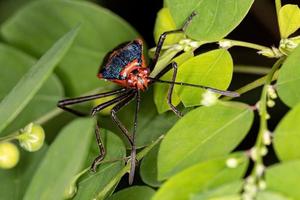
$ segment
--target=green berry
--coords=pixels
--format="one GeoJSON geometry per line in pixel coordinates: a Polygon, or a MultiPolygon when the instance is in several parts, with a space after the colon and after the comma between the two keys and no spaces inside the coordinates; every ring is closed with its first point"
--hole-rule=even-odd
{"type": "Polygon", "coordinates": [[[21,147],[30,152],[33,152],[39,150],[43,145],[45,137],[45,133],[42,127],[41,126],[36,124],[30,123],[30,124],[26,126],[22,131],[21,129],[21,133],[18,137],[19,142],[21,147]]]}
{"type": "Polygon", "coordinates": [[[9,169],[14,167],[18,163],[20,155],[18,148],[13,143],[7,142],[0,142],[0,168],[5,169],[9,169]]]}

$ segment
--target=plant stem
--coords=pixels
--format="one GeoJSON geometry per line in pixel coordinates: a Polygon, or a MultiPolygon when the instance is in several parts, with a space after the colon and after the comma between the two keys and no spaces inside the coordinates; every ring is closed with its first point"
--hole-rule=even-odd
{"type": "MultiPolygon", "coordinates": [[[[285,58],[284,57],[280,59],[273,65],[273,66],[270,72],[266,76],[265,82],[264,85],[259,103],[260,124],[259,132],[257,138],[257,140],[255,146],[257,148],[261,148],[263,144],[264,145],[262,141],[264,132],[268,130],[267,121],[267,114],[268,116],[267,109],[267,96],[268,88],[270,85],[273,79],[275,72],[278,70],[285,58]]],[[[258,164],[262,162],[262,158],[261,156],[257,156],[261,158],[258,160],[258,164]]]]}
{"type": "Polygon", "coordinates": [[[260,45],[248,42],[233,40],[228,39],[224,39],[219,41],[220,42],[230,42],[230,46],[233,47],[233,46],[237,46],[249,48],[257,50],[263,50],[268,49],[270,48],[262,45],[260,45]]]}
{"type": "MultiPolygon", "coordinates": [[[[266,75],[242,87],[237,90],[234,91],[238,93],[240,94],[240,95],[252,90],[263,85],[264,85],[268,75],[266,75]]],[[[277,80],[278,76],[278,71],[276,71],[273,76],[272,79],[272,81],[277,80]]],[[[230,100],[234,98],[235,97],[223,97],[222,100],[230,100]]]]}
{"type": "Polygon", "coordinates": [[[248,74],[263,75],[268,74],[270,72],[270,68],[264,67],[250,66],[244,65],[246,66],[240,65],[235,67],[234,68],[234,72],[237,73],[244,73],[248,74]]]}
{"type": "Polygon", "coordinates": [[[275,73],[276,73],[286,57],[283,57],[276,61],[271,70],[265,77],[264,84],[259,102],[258,106],[259,105],[258,109],[260,118],[260,125],[259,130],[254,147],[251,148],[250,153],[251,157],[254,162],[254,166],[248,178],[247,177],[244,187],[244,195],[250,195],[255,199],[257,192],[261,189],[263,189],[259,187],[266,187],[261,185],[264,181],[263,175],[265,168],[263,161],[263,157],[265,156],[267,152],[263,153],[263,150],[266,149],[266,145],[270,145],[264,142],[264,135],[269,133],[267,121],[268,119],[267,105],[268,93],[268,89],[271,83],[274,78],[275,73]],[[246,190],[251,187],[256,188],[254,193],[248,190],[246,190]],[[247,181],[248,180],[252,180],[251,182],[247,181]]]}
{"type": "Polygon", "coordinates": [[[7,142],[12,140],[17,139],[17,137],[19,134],[19,132],[17,131],[13,133],[4,137],[2,137],[0,138],[0,142],[7,142]]]}
{"type": "MultiPolygon", "coordinates": [[[[115,178],[110,181],[96,196],[93,200],[103,200],[108,193],[120,180],[130,169],[130,162],[127,162],[126,166],[122,169],[119,172],[115,177],[115,178]]],[[[163,137],[163,135],[160,137],[154,142],[148,146],[143,149],[143,150],[138,153],[136,158],[139,162],[144,156],[146,156],[152,148],[160,142],[163,137]]]]}
{"type": "Polygon", "coordinates": [[[63,110],[58,108],[55,108],[43,116],[34,121],[34,123],[39,124],[43,124],[55,117],[59,115],[59,114],[63,112],[63,110]]]}

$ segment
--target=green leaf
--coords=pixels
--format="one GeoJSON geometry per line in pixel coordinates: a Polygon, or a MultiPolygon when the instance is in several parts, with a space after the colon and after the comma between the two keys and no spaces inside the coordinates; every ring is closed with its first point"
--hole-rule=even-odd
{"type": "MultiPolygon", "coordinates": [[[[78,185],[78,191],[74,199],[91,199],[95,198],[95,194],[99,193],[116,175],[124,166],[124,160],[123,160],[126,156],[126,151],[125,146],[121,139],[117,136],[111,132],[101,128],[101,136],[103,140],[106,151],[104,162],[109,161],[106,163],[100,164],[98,168],[96,173],[87,173],[84,177],[80,178],[78,185]],[[112,161],[116,159],[120,159],[121,160],[112,161]]],[[[86,162],[86,167],[90,166],[95,158],[99,155],[99,150],[95,140],[93,137],[92,145],[90,149],[90,154],[86,162]]]]}
{"type": "Polygon", "coordinates": [[[279,71],[278,80],[276,84],[277,86],[278,95],[283,102],[290,107],[292,107],[296,105],[300,100],[299,86],[300,84],[300,70],[299,66],[300,52],[300,46],[299,46],[289,55],[279,71]]]}
{"type": "Polygon", "coordinates": [[[73,177],[82,168],[88,154],[92,136],[93,136],[94,122],[90,119],[78,119],[67,125],[60,133],[50,147],[34,176],[27,190],[24,198],[25,200],[40,199],[51,199],[55,200],[63,198],[65,187],[66,189],[73,177]]]}
{"type": "Polygon", "coordinates": [[[280,193],[281,194],[292,199],[300,199],[299,181],[300,177],[300,161],[298,160],[293,160],[295,161],[290,161],[278,164],[275,165],[267,169],[266,172],[265,177],[266,175],[267,190],[269,190],[280,193]]]}
{"type": "MultiPolygon", "coordinates": [[[[127,162],[126,166],[116,175],[114,179],[113,179],[104,187],[102,191],[98,193],[96,199],[100,199],[101,200],[105,198],[109,192],[110,191],[112,191],[116,185],[121,179],[125,174],[127,174],[130,169],[130,163],[127,162]]],[[[148,146],[143,149],[137,153],[136,159],[138,162],[156,145],[161,141],[162,137],[159,138],[148,146]]]]}
{"type": "MultiPolygon", "coordinates": [[[[31,100],[27,106],[23,110],[9,126],[4,130],[2,134],[5,135],[22,128],[29,123],[42,116],[56,107],[56,103],[63,95],[63,89],[61,84],[58,78],[53,73],[41,88],[31,100]]],[[[14,48],[4,44],[0,44],[0,66],[1,64],[0,82],[5,83],[0,85],[0,100],[2,100],[12,89],[22,77],[30,68],[36,61],[35,59],[24,53],[14,48]]]]}
{"type": "Polygon", "coordinates": [[[287,4],[280,8],[278,19],[279,21],[279,26],[281,37],[282,38],[287,38],[298,29],[300,28],[300,10],[298,6],[297,5],[287,4]]]}
{"type": "Polygon", "coordinates": [[[245,154],[237,153],[225,157],[209,160],[192,166],[179,173],[172,177],[162,185],[153,198],[153,200],[188,200],[191,195],[202,192],[208,189],[217,187],[233,181],[238,180],[243,177],[248,165],[248,160],[245,154]],[[235,168],[228,168],[226,165],[226,160],[229,158],[233,158],[238,159],[239,165],[235,168]]]}
{"type": "MultiPolygon", "coordinates": [[[[155,20],[154,34],[155,42],[157,43],[161,34],[167,31],[174,30],[176,29],[176,26],[170,13],[170,10],[167,8],[163,8],[157,13],[156,22],[155,20]]],[[[167,36],[165,40],[164,45],[173,44],[177,42],[182,38],[183,38],[183,34],[181,33],[182,34],[178,33],[180,34],[175,34],[167,36]]]]}
{"type": "Polygon", "coordinates": [[[161,182],[157,180],[157,159],[159,147],[159,145],[158,145],[154,147],[143,159],[140,166],[140,175],[143,181],[144,182],[148,185],[152,186],[153,187],[159,187],[161,184],[161,182]]]}
{"type": "Polygon", "coordinates": [[[238,194],[241,191],[243,187],[243,181],[240,180],[232,182],[228,183],[227,183],[216,188],[211,189],[206,191],[206,190],[198,194],[192,196],[190,200],[207,200],[218,199],[218,197],[222,197],[234,195],[238,194]]]}
{"type": "Polygon", "coordinates": [[[181,50],[177,49],[174,49],[172,48],[167,50],[161,54],[158,61],[155,66],[155,68],[151,71],[150,76],[150,77],[154,77],[167,66],[170,62],[181,50]]]}
{"type": "Polygon", "coordinates": [[[9,123],[13,121],[16,117],[29,102],[41,87],[43,84],[51,74],[57,64],[62,58],[66,53],[71,45],[79,29],[77,27],[66,34],[59,40],[48,50],[46,54],[42,56],[38,62],[28,71],[6,97],[1,101],[0,108],[0,135],[3,130],[9,123]]]}
{"type": "Polygon", "coordinates": [[[259,200],[291,200],[293,199],[285,196],[284,196],[281,194],[277,192],[269,191],[262,191],[260,192],[259,192],[256,199],[259,200]]]}
{"type": "Polygon", "coordinates": [[[197,40],[214,41],[220,40],[230,33],[242,20],[246,15],[250,8],[254,0],[228,0],[224,1],[220,0],[191,0],[182,2],[182,0],[166,0],[166,1],[177,27],[181,27],[186,20],[189,15],[194,11],[198,14],[194,17],[186,32],[187,35],[192,38],[197,40]]]}
{"type": "Polygon", "coordinates": [[[156,191],[151,188],[146,186],[134,186],[127,188],[117,192],[107,199],[108,200],[150,200],[152,196],[153,196],[155,192],[156,191]]]}
{"type": "Polygon", "coordinates": [[[253,112],[249,106],[241,103],[231,102],[233,103],[219,103],[210,107],[200,107],[190,112],[178,121],[167,134],[161,144],[158,157],[158,179],[160,180],[165,179],[178,172],[198,162],[227,154],[237,146],[246,135],[250,128],[253,120],[253,112]]]}
{"type": "Polygon", "coordinates": [[[276,154],[279,158],[279,159],[283,161],[295,159],[300,159],[300,148],[299,150],[300,142],[300,103],[287,113],[276,128],[274,134],[274,146],[276,154]]]}
{"type": "MultiPolygon", "coordinates": [[[[156,83],[154,86],[154,101],[157,109],[160,114],[169,110],[170,110],[170,106],[168,105],[167,100],[168,90],[170,86],[169,84],[164,84],[156,83]]],[[[179,66],[180,65],[194,56],[193,52],[191,51],[187,52],[186,52],[177,57],[172,61],[175,61],[178,65],[179,66]]],[[[172,97],[172,101],[173,105],[177,106],[180,102],[180,100],[174,89],[172,97]]],[[[164,80],[172,80],[173,73],[173,69],[172,68],[169,72],[164,75],[161,79],[164,80]]]]}
{"type": "Polygon", "coordinates": [[[2,26],[1,31],[4,40],[25,50],[39,56],[55,41],[64,33],[72,27],[80,23],[81,29],[72,47],[68,53],[60,63],[57,70],[58,75],[62,78],[63,83],[69,96],[76,96],[100,87],[106,85],[105,81],[97,79],[96,75],[100,64],[106,53],[119,44],[137,37],[137,33],[123,20],[111,12],[92,3],[84,1],[58,0],[46,0],[44,1],[34,1],[19,11],[2,26]]]}
{"type": "Polygon", "coordinates": [[[47,151],[47,145],[44,144],[44,147],[40,150],[36,152],[32,153],[33,152],[26,152],[25,150],[21,150],[21,153],[20,160],[16,167],[12,169],[8,170],[0,170],[0,178],[1,182],[0,187],[0,195],[2,199],[10,199],[19,200],[23,199],[24,194],[33,176],[36,171],[39,164],[41,160],[44,156],[47,151]]]}
{"type": "MultiPolygon", "coordinates": [[[[226,90],[230,84],[233,72],[233,63],[230,54],[227,50],[223,49],[218,49],[196,56],[188,60],[178,67],[178,75],[176,81],[208,86],[216,88],[223,90],[226,90]]],[[[174,89],[186,107],[191,106],[201,105],[202,95],[205,90],[197,88],[177,85],[174,89]]]]}
{"type": "Polygon", "coordinates": [[[19,9],[27,3],[34,0],[17,0],[13,1],[0,1],[0,24],[1,24],[8,18],[19,9]]]}

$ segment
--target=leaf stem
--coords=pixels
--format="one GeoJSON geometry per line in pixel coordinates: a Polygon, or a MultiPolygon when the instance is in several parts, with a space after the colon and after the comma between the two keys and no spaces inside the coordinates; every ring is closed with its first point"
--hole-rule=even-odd
{"type": "MultiPolygon", "coordinates": [[[[110,181],[96,196],[93,200],[103,200],[108,193],[120,180],[130,169],[130,163],[132,162],[127,162],[126,166],[122,169],[119,172],[115,177],[115,178],[110,181]]],[[[162,134],[162,136],[158,138],[158,139],[138,153],[136,158],[138,162],[139,161],[148,154],[150,150],[160,142],[164,136],[162,134]]]]}
{"type": "Polygon", "coordinates": [[[11,134],[0,138],[0,142],[7,142],[12,140],[17,139],[18,135],[19,137],[19,132],[17,131],[11,134]]]}
{"type": "Polygon", "coordinates": [[[269,73],[270,72],[270,68],[264,67],[250,66],[244,65],[246,66],[240,65],[235,67],[234,68],[234,72],[237,73],[253,74],[258,75],[265,75],[269,73]]]}
{"type": "MultiPolygon", "coordinates": [[[[280,59],[273,65],[273,66],[270,72],[266,76],[265,82],[262,90],[261,97],[259,103],[260,124],[259,132],[257,137],[257,141],[256,142],[255,147],[260,148],[264,145],[262,141],[264,132],[268,130],[267,121],[268,117],[266,116],[268,115],[267,110],[267,98],[268,88],[270,85],[273,79],[275,73],[279,68],[283,62],[285,58],[284,57],[280,59]]],[[[260,153],[258,157],[258,163],[261,163],[262,161],[262,157],[260,153]]]]}
{"type": "Polygon", "coordinates": [[[244,195],[256,196],[258,191],[261,189],[261,185],[265,185],[265,182],[263,176],[265,168],[263,161],[263,157],[267,154],[267,149],[266,145],[271,144],[264,141],[265,134],[269,134],[268,126],[267,122],[268,118],[267,105],[268,95],[268,90],[270,86],[275,74],[283,62],[285,57],[278,59],[271,69],[271,71],[266,75],[264,80],[264,84],[259,102],[258,107],[259,114],[260,118],[260,123],[259,130],[254,147],[251,148],[250,152],[250,156],[254,162],[254,166],[249,176],[246,180],[244,187],[244,195]],[[254,188],[255,193],[252,192],[246,189],[251,187],[254,188]]]}
{"type": "MultiPolygon", "coordinates": [[[[263,85],[264,85],[268,75],[266,75],[262,77],[242,87],[234,91],[236,92],[240,94],[240,95],[252,90],[263,85]]],[[[277,80],[278,76],[278,71],[276,71],[273,76],[272,79],[272,81],[277,80]]],[[[235,97],[226,97],[228,96],[224,97],[223,96],[222,100],[230,100],[234,98],[235,97]]]]}
{"type": "Polygon", "coordinates": [[[230,44],[229,47],[237,46],[249,48],[261,51],[261,50],[270,49],[270,48],[265,46],[252,43],[248,42],[241,41],[228,39],[224,39],[219,41],[219,45],[221,43],[226,43],[228,42],[230,44]]]}

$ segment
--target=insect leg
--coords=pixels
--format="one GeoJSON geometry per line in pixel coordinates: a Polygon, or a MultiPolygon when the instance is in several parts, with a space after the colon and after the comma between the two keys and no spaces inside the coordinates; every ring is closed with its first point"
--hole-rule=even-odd
{"type": "Polygon", "coordinates": [[[132,100],[136,97],[136,92],[130,94],[120,102],[112,108],[111,113],[112,120],[115,122],[118,127],[126,137],[130,143],[131,146],[133,143],[132,137],[129,133],[129,132],[122,123],[116,115],[116,113],[122,109],[124,107],[128,105],[131,101],[132,100]]]}
{"type": "Polygon", "coordinates": [[[221,90],[214,88],[202,85],[190,84],[191,83],[180,82],[176,82],[163,80],[149,77],[149,78],[152,82],[153,83],[157,82],[158,83],[162,83],[178,85],[191,87],[200,88],[210,91],[214,93],[220,94],[225,96],[234,97],[238,97],[241,95],[238,93],[233,91],[229,91],[221,90]]]}
{"type": "Polygon", "coordinates": [[[104,144],[101,138],[100,129],[99,124],[97,119],[96,123],[95,134],[97,143],[99,150],[99,154],[94,160],[92,164],[90,169],[92,170],[90,171],[96,172],[96,169],[97,167],[104,158],[106,153],[105,149],[104,144]]]}
{"type": "Polygon", "coordinates": [[[129,176],[129,184],[131,185],[133,183],[135,171],[136,165],[136,149],[135,138],[137,128],[138,120],[138,112],[140,107],[141,95],[140,97],[140,92],[138,89],[136,99],[136,106],[134,118],[134,124],[132,136],[132,141],[133,143],[131,147],[131,157],[130,155],[131,166],[129,176]]]}
{"type": "Polygon", "coordinates": [[[109,92],[101,93],[93,95],[84,96],[75,98],[72,98],[61,100],[57,103],[57,106],[62,109],[78,116],[85,116],[89,115],[68,107],[66,106],[76,104],[92,100],[105,97],[123,93],[127,91],[127,89],[126,88],[123,88],[109,92]]]}
{"type": "Polygon", "coordinates": [[[153,60],[149,67],[151,71],[152,71],[156,64],[158,60],[162,47],[167,35],[177,33],[185,32],[186,29],[190,23],[192,19],[196,14],[195,12],[192,12],[190,16],[188,17],[183,26],[179,29],[168,31],[167,31],[160,35],[160,36],[156,49],[153,60]]]}
{"type": "Polygon", "coordinates": [[[178,67],[176,62],[173,62],[172,65],[173,69],[173,73],[172,80],[173,83],[171,83],[169,88],[167,98],[167,102],[170,107],[175,114],[179,117],[182,117],[183,115],[172,103],[172,96],[174,88],[174,83],[176,79],[177,73],[177,71],[178,67]]]}
{"type": "MultiPolygon", "coordinates": [[[[99,150],[99,156],[95,158],[91,166],[91,170],[94,172],[95,172],[97,167],[101,162],[104,159],[106,151],[105,152],[104,144],[101,138],[100,128],[98,120],[97,121],[95,130],[95,134],[97,143],[99,150]]],[[[113,99],[107,102],[101,104],[93,108],[91,115],[95,117],[96,113],[104,109],[109,106],[121,101],[128,97],[129,94],[130,96],[130,93],[126,93],[113,99]]],[[[128,91],[131,92],[133,91],[128,91]]]]}

